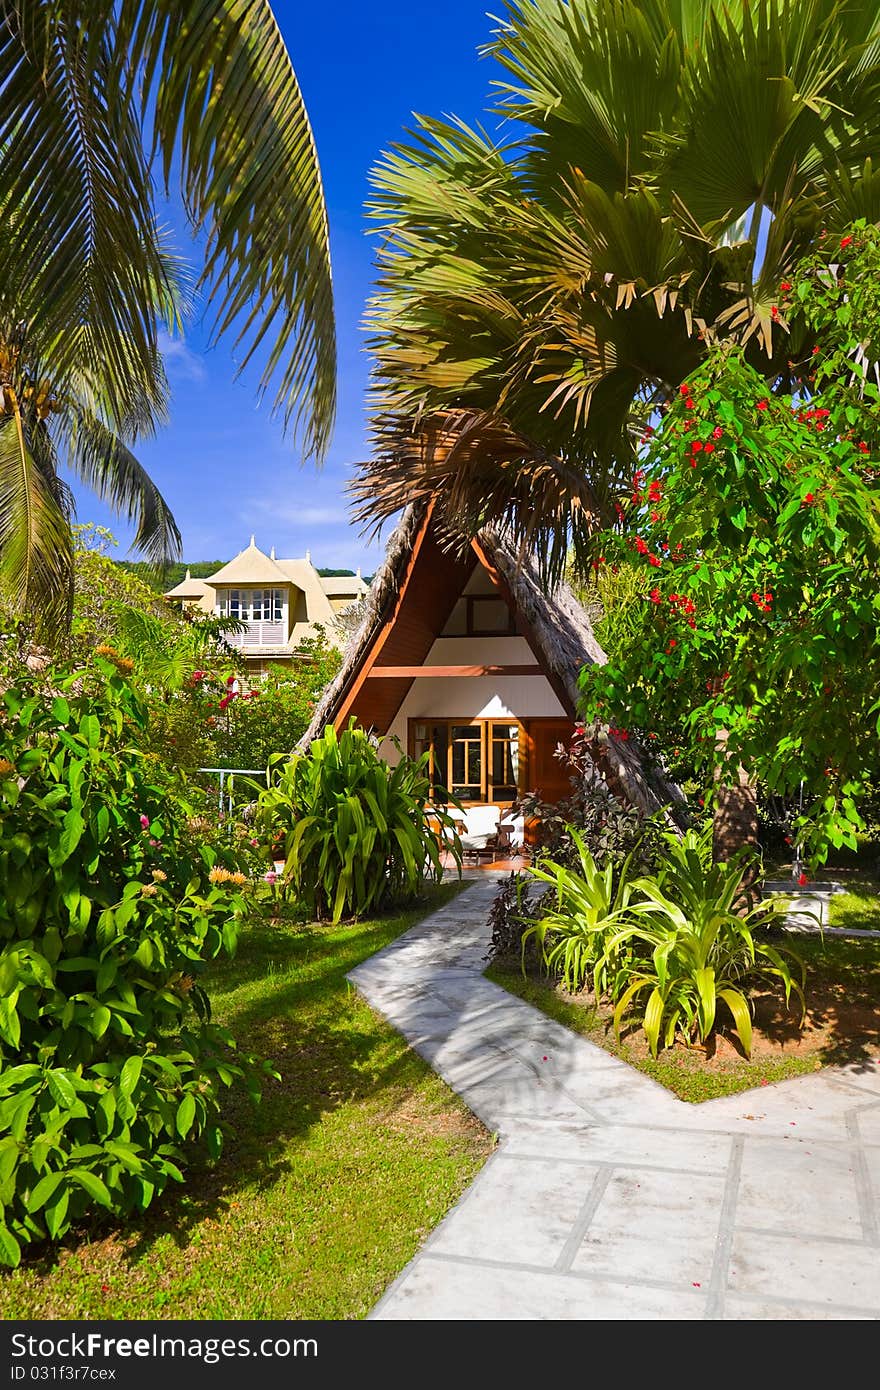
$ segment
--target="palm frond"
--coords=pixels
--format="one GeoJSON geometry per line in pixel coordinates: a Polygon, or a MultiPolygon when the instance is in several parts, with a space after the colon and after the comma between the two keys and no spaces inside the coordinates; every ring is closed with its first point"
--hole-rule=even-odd
{"type": "Polygon", "coordinates": [[[62,418],[61,432],[67,447],[69,465],[82,480],[117,512],[138,526],[132,545],[159,567],[179,557],[182,543],[179,530],[166,501],[146,471],[125,443],[97,416],[78,402],[71,402],[62,418]]]}
{"type": "Polygon", "coordinates": [[[45,440],[35,442],[26,430],[19,412],[0,417],[0,595],[12,611],[33,615],[39,628],[68,622],[72,598],[73,562],[68,495],[50,464],[39,456],[48,448],[45,440]]]}

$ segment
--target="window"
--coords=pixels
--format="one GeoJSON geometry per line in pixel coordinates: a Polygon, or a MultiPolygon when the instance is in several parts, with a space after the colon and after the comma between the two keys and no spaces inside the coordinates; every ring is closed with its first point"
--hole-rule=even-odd
{"type": "Polygon", "coordinates": [[[242,622],[281,622],[283,615],[283,598],[281,589],[230,589],[220,596],[219,607],[221,614],[242,622]]]}
{"type": "Polygon", "coordinates": [[[433,721],[410,721],[410,743],[414,757],[429,754],[429,769],[436,801],[446,800],[449,792],[463,802],[484,802],[501,805],[513,802],[519,792],[523,762],[520,751],[523,730],[519,724],[509,721],[472,721],[437,720],[433,721]]]}
{"type": "Polygon", "coordinates": [[[467,635],[513,635],[516,630],[513,615],[504,598],[496,595],[476,595],[467,597],[467,635]]]}

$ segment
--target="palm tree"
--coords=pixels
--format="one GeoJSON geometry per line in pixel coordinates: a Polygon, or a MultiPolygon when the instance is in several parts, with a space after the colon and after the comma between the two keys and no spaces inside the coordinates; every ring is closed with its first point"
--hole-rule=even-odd
{"type": "Polygon", "coordinates": [[[168,391],[159,348],[159,328],[178,328],[192,290],[214,307],[213,334],[232,334],[241,369],[256,360],[261,395],[271,389],[285,426],[301,427],[305,452],[321,456],[328,443],[335,408],[335,339],[327,221],[317,157],[300,90],[268,0],[0,0],[0,592],[7,606],[59,620],[69,608],[72,578],[69,493],[57,475],[61,457],[103,497],[137,523],[136,544],[155,561],[178,554],[180,538],[167,505],[133,454],[137,441],[153,433],[166,417],[168,391]],[[204,246],[204,263],[193,287],[157,222],[154,181],[158,171],[167,190],[178,177],[187,213],[204,246]]]}
{"type": "MultiPolygon", "coordinates": [[[[880,175],[871,164],[880,149],[880,11],[866,0],[508,0],[507,15],[487,50],[503,67],[496,113],[506,117],[503,141],[460,123],[422,118],[409,143],[394,147],[374,172],[373,214],[381,231],[378,289],[369,309],[375,367],[373,398],[374,458],[363,467],[354,490],[360,518],[375,528],[407,501],[432,497],[452,530],[471,534],[485,523],[504,524],[554,580],[571,552],[585,570],[596,531],[616,522],[615,502],[630,489],[645,424],[696,367],[713,338],[737,338],[774,390],[791,385],[790,363],[812,347],[791,337],[777,301],[788,269],[820,236],[861,216],[880,219],[880,175]]],[[[753,821],[754,806],[739,769],[725,767],[721,750],[722,804],[717,827],[720,853],[753,821]]]]}
{"type": "Polygon", "coordinates": [[[373,398],[374,456],[355,485],[361,519],[376,527],[406,500],[434,496],[458,529],[503,521],[540,559],[549,578],[561,574],[570,545],[585,559],[597,525],[613,521],[616,496],[629,489],[645,422],[699,363],[710,339],[738,337],[773,387],[789,385],[789,359],[811,345],[791,342],[776,301],[787,270],[822,232],[861,216],[880,217],[880,177],[870,163],[880,150],[880,11],[865,0],[508,0],[508,14],[488,49],[504,70],[496,112],[507,120],[503,141],[457,122],[421,118],[410,143],[394,147],[374,171],[372,213],[381,231],[378,289],[369,311],[375,367],[373,398]]]}

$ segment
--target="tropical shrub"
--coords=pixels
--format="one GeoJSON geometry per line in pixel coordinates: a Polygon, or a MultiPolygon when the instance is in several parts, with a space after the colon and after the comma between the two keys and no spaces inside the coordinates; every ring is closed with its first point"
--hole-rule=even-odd
{"type": "Polygon", "coordinates": [[[403,755],[394,767],[382,759],[374,741],[353,722],[338,736],[332,726],[302,754],[270,763],[268,787],[261,793],[259,824],[266,834],[283,836],[287,882],[317,918],[331,917],[335,924],[344,916],[357,917],[384,904],[415,895],[426,877],[438,880],[443,875],[438,830],[459,864],[461,853],[452,818],[441,808],[431,807],[432,829],[427,813],[433,795],[425,758],[415,761],[403,755]]]}
{"type": "Polygon", "coordinates": [[[534,881],[530,874],[513,871],[501,883],[490,908],[488,923],[491,929],[491,939],[487,959],[493,960],[523,953],[523,959],[528,946],[523,940],[524,928],[539,916],[542,909],[542,897],[533,900],[531,890],[534,881]]]}
{"type": "Polygon", "coordinates": [[[750,1055],[752,1039],[750,989],[760,981],[782,985],[787,1006],[793,992],[803,1005],[804,966],[796,954],[770,940],[769,929],[788,904],[779,898],[747,909],[745,884],[748,865],[743,856],[728,864],[712,864],[712,825],[677,836],[670,831],[662,835],[664,854],[655,876],[632,876],[630,860],[617,868],[609,861],[601,870],[576,830],[571,830],[579,855],[579,868],[544,860],[530,870],[530,877],[549,886],[536,921],[520,915],[523,950],[534,941],[545,968],[574,992],[590,984],[597,999],[604,995],[614,1004],[613,1023],[618,1038],[625,1015],[639,1016],[653,1056],[680,1032],[691,1041],[705,1041],[716,1025],[719,1005],[726,1006],[745,1054],[750,1055]]]}
{"type": "Polygon", "coordinates": [[[581,990],[591,972],[597,998],[604,988],[604,958],[607,937],[626,919],[631,895],[630,860],[617,869],[610,859],[600,868],[579,832],[570,826],[569,833],[578,855],[578,868],[542,859],[530,872],[531,877],[550,886],[555,891],[545,896],[552,904],[522,933],[523,949],[534,939],[548,971],[561,977],[570,992],[581,990]]]}
{"type": "Polygon", "coordinates": [[[14,1265],[29,1242],[62,1237],[74,1222],[99,1210],[119,1215],[145,1210],[170,1180],[181,1181],[186,1142],[201,1137],[214,1158],[220,1153],[219,1094],[241,1078],[256,1094],[258,1069],[251,1059],[235,1059],[233,1038],[210,1022],[210,1003],[200,978],[208,961],[234,951],[244,878],[229,855],[201,843],[187,803],[158,761],[136,747],[147,718],[143,703],[113,662],[97,658],[91,668],[55,676],[52,691],[21,679],[7,686],[0,700],[0,1061],[0,1260],[14,1265]]]}
{"type": "Polygon", "coordinates": [[[272,669],[247,691],[229,698],[229,690],[220,695],[228,700],[221,711],[218,705],[214,712],[213,736],[219,766],[265,768],[273,755],[291,752],[307,729],[321,695],[339,669],[341,654],[332,644],[323,628],[319,626],[315,636],[304,641],[293,664],[272,669]]]}
{"type": "Polygon", "coordinates": [[[804,968],[796,954],[769,941],[766,930],[788,905],[778,899],[745,909],[743,903],[746,866],[743,858],[728,864],[712,864],[711,828],[703,831],[690,831],[680,840],[672,834],[665,836],[666,854],[657,878],[634,878],[627,920],[607,936],[598,970],[605,976],[615,1006],[614,1024],[618,1037],[623,1016],[638,1006],[652,1055],[656,1056],[661,1040],[668,1047],[679,1029],[686,1037],[704,1042],[715,1026],[719,1003],[726,1005],[745,1054],[751,1055],[752,1029],[748,990],[758,982],[782,983],[787,1006],[793,991],[803,1004],[804,968]]]}
{"type": "Polygon", "coordinates": [[[567,773],[571,790],[568,796],[554,803],[545,803],[536,792],[525,793],[511,809],[528,821],[536,821],[537,857],[576,868],[581,862],[582,845],[586,845],[594,859],[603,867],[609,860],[618,865],[632,858],[640,869],[650,870],[654,864],[660,829],[655,821],[642,815],[636,808],[625,806],[614,797],[596,770],[586,729],[579,723],[568,745],[560,744],[554,755],[567,773]],[[578,832],[577,839],[572,834],[573,828],[578,832]]]}

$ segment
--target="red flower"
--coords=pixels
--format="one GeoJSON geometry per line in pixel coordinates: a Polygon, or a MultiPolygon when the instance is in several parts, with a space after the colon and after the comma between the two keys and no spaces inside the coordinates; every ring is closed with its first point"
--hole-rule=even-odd
{"type": "Polygon", "coordinates": [[[810,881],[809,876],[804,872],[802,872],[797,880],[800,887],[806,886],[810,881]]]}
{"type": "Polygon", "coordinates": [[[694,440],[691,444],[691,449],[693,453],[697,453],[703,451],[703,443],[699,440],[694,440]]]}
{"type": "Polygon", "coordinates": [[[723,434],[723,429],[719,426],[715,426],[712,432],[713,438],[717,440],[721,439],[723,434]]]}
{"type": "Polygon", "coordinates": [[[650,519],[653,524],[660,520],[660,513],[654,510],[650,511],[650,519]]]}
{"type": "Polygon", "coordinates": [[[648,501],[660,501],[662,494],[662,486],[659,480],[654,480],[649,484],[648,491],[648,501]]]}
{"type": "Polygon", "coordinates": [[[840,244],[840,248],[841,250],[845,249],[852,243],[853,239],[853,235],[849,235],[842,238],[840,244]]]}
{"type": "Polygon", "coordinates": [[[662,601],[660,592],[658,588],[654,587],[649,594],[649,598],[651,602],[658,604],[662,601]]]}
{"type": "Polygon", "coordinates": [[[635,548],[640,555],[644,555],[648,553],[648,546],[641,536],[635,538],[635,548]]]}
{"type": "Polygon", "coordinates": [[[789,291],[792,287],[791,282],[787,281],[782,281],[779,287],[780,291],[784,293],[789,291]]]}
{"type": "Polygon", "coordinates": [[[706,454],[710,454],[715,451],[715,446],[712,442],[707,442],[704,446],[704,451],[706,454]]]}
{"type": "Polygon", "coordinates": [[[233,685],[235,679],[234,675],[227,676],[226,685],[229,686],[233,685]]]}
{"type": "Polygon", "coordinates": [[[775,304],[771,308],[771,315],[774,320],[778,319],[779,313],[778,308],[775,304]]]}
{"type": "Polygon", "coordinates": [[[680,393],[682,397],[688,397],[690,394],[690,388],[687,383],[683,383],[679,388],[680,393]]]}
{"type": "Polygon", "coordinates": [[[757,410],[762,411],[767,410],[769,403],[767,399],[761,399],[757,404],[757,410]]]}
{"type": "Polygon", "coordinates": [[[865,454],[869,454],[869,448],[868,444],[864,441],[859,441],[856,446],[859,452],[865,454]]]}
{"type": "Polygon", "coordinates": [[[801,506],[817,505],[817,500],[815,496],[811,491],[804,496],[801,506]]]}
{"type": "Polygon", "coordinates": [[[677,646],[677,642],[675,638],[671,638],[667,646],[666,650],[667,654],[671,653],[673,649],[677,646]]]}
{"type": "Polygon", "coordinates": [[[225,710],[231,702],[231,697],[227,697],[222,698],[219,702],[219,707],[221,710],[225,710]]]}
{"type": "Polygon", "coordinates": [[[649,563],[654,567],[661,567],[662,561],[655,555],[649,555],[649,563]]]}

